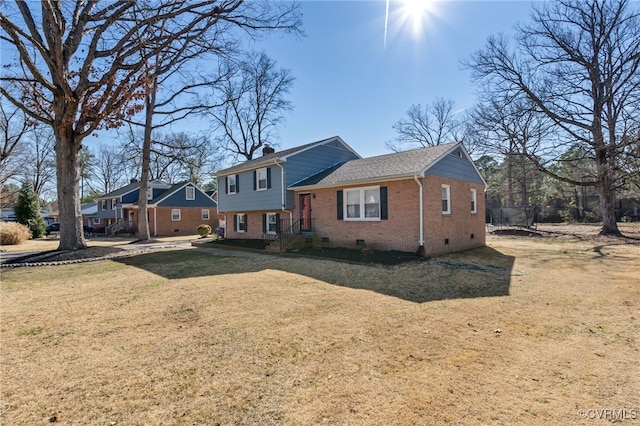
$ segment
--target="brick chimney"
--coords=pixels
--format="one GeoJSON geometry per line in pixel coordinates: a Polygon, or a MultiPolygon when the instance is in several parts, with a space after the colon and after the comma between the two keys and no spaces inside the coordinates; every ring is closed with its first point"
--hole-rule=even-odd
{"type": "Polygon", "coordinates": [[[135,178],[131,178],[130,181],[130,183],[136,183],[139,181],[135,178]]]}
{"type": "Polygon", "coordinates": [[[268,144],[263,147],[262,154],[264,156],[275,153],[275,149],[269,145],[268,144]]]}

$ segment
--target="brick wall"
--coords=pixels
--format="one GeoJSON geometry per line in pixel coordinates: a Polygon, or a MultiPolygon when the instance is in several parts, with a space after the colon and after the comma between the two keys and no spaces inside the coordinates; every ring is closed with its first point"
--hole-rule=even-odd
{"type": "MultiPolygon", "coordinates": [[[[356,240],[363,240],[366,246],[374,249],[416,252],[419,246],[419,187],[413,179],[387,182],[382,185],[388,187],[388,220],[372,221],[346,221],[337,219],[337,190],[360,187],[355,185],[341,188],[319,189],[313,191],[316,197],[311,199],[312,215],[314,222],[314,232],[323,237],[329,237],[331,246],[358,247],[356,240]]],[[[461,181],[433,176],[428,176],[422,181],[424,186],[424,217],[425,255],[432,255],[458,251],[485,245],[484,202],[484,186],[461,181]],[[451,215],[443,215],[441,208],[441,184],[451,185],[451,215]],[[477,214],[471,214],[471,187],[477,190],[477,214]]]]}
{"type": "Polygon", "coordinates": [[[158,236],[187,235],[193,235],[197,234],[197,227],[202,224],[207,224],[212,227],[212,233],[218,225],[217,213],[215,208],[209,208],[210,219],[206,221],[202,219],[202,207],[181,207],[181,221],[172,221],[171,213],[172,207],[159,207],[151,210],[149,221],[150,232],[153,234],[154,225],[153,210],[157,211],[157,216],[156,231],[158,236]]]}

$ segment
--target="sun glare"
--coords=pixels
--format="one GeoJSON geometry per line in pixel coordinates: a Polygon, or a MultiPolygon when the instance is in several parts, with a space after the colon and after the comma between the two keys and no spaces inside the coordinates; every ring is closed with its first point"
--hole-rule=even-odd
{"type": "Polygon", "coordinates": [[[387,34],[391,27],[395,27],[394,33],[410,30],[412,40],[419,40],[423,35],[430,17],[436,13],[434,0],[386,0],[384,42],[385,48],[387,43],[387,34]]]}

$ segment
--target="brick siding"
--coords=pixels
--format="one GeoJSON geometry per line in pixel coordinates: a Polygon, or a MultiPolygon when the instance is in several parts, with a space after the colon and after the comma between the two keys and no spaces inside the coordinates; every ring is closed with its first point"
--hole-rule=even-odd
{"type": "MultiPolygon", "coordinates": [[[[314,232],[323,237],[329,237],[331,246],[358,247],[356,240],[364,240],[365,245],[373,249],[413,252],[417,251],[419,246],[419,187],[414,180],[400,180],[383,183],[388,189],[388,220],[372,221],[346,221],[337,219],[337,190],[342,189],[356,188],[361,186],[353,186],[314,190],[315,197],[311,201],[314,232]]],[[[424,254],[428,256],[464,250],[485,245],[484,201],[484,186],[456,180],[429,175],[422,180],[424,188],[424,254]],[[443,184],[451,186],[451,215],[442,215],[441,188],[443,184]],[[477,213],[471,214],[471,188],[477,190],[477,213]]],[[[294,218],[298,217],[294,211],[294,218]]]]}

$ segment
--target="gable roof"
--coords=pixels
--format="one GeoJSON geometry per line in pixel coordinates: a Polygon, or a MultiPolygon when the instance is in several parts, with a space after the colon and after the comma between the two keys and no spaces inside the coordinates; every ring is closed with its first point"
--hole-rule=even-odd
{"type": "MultiPolygon", "coordinates": [[[[148,206],[158,205],[158,204],[182,189],[188,186],[191,186],[195,188],[195,190],[199,191],[207,196],[214,204],[215,207],[218,204],[204,191],[191,182],[187,181],[171,185],[168,189],[153,199],[148,201],[148,206]]],[[[133,205],[138,205],[137,200],[133,205]]]]}
{"type": "MultiPolygon", "coordinates": [[[[138,181],[132,182],[120,188],[96,198],[96,200],[105,199],[109,199],[119,197],[129,193],[136,190],[140,187],[141,183],[138,181]]],[[[162,181],[158,180],[154,180],[149,182],[149,187],[160,188],[166,189],[171,187],[171,185],[167,184],[162,181]]]]}
{"type": "Polygon", "coordinates": [[[349,161],[334,166],[291,186],[297,189],[308,186],[319,187],[327,187],[348,184],[362,183],[385,180],[405,179],[424,174],[428,169],[442,158],[463,145],[459,141],[435,146],[364,158],[349,161]]]}
{"type": "Polygon", "coordinates": [[[239,172],[253,169],[272,164],[285,161],[289,157],[314,147],[336,141],[343,145],[347,149],[352,152],[358,157],[361,156],[356,152],[338,136],[334,136],[329,138],[288,149],[261,156],[261,157],[246,161],[237,165],[219,171],[213,174],[216,176],[221,176],[239,172]]]}

